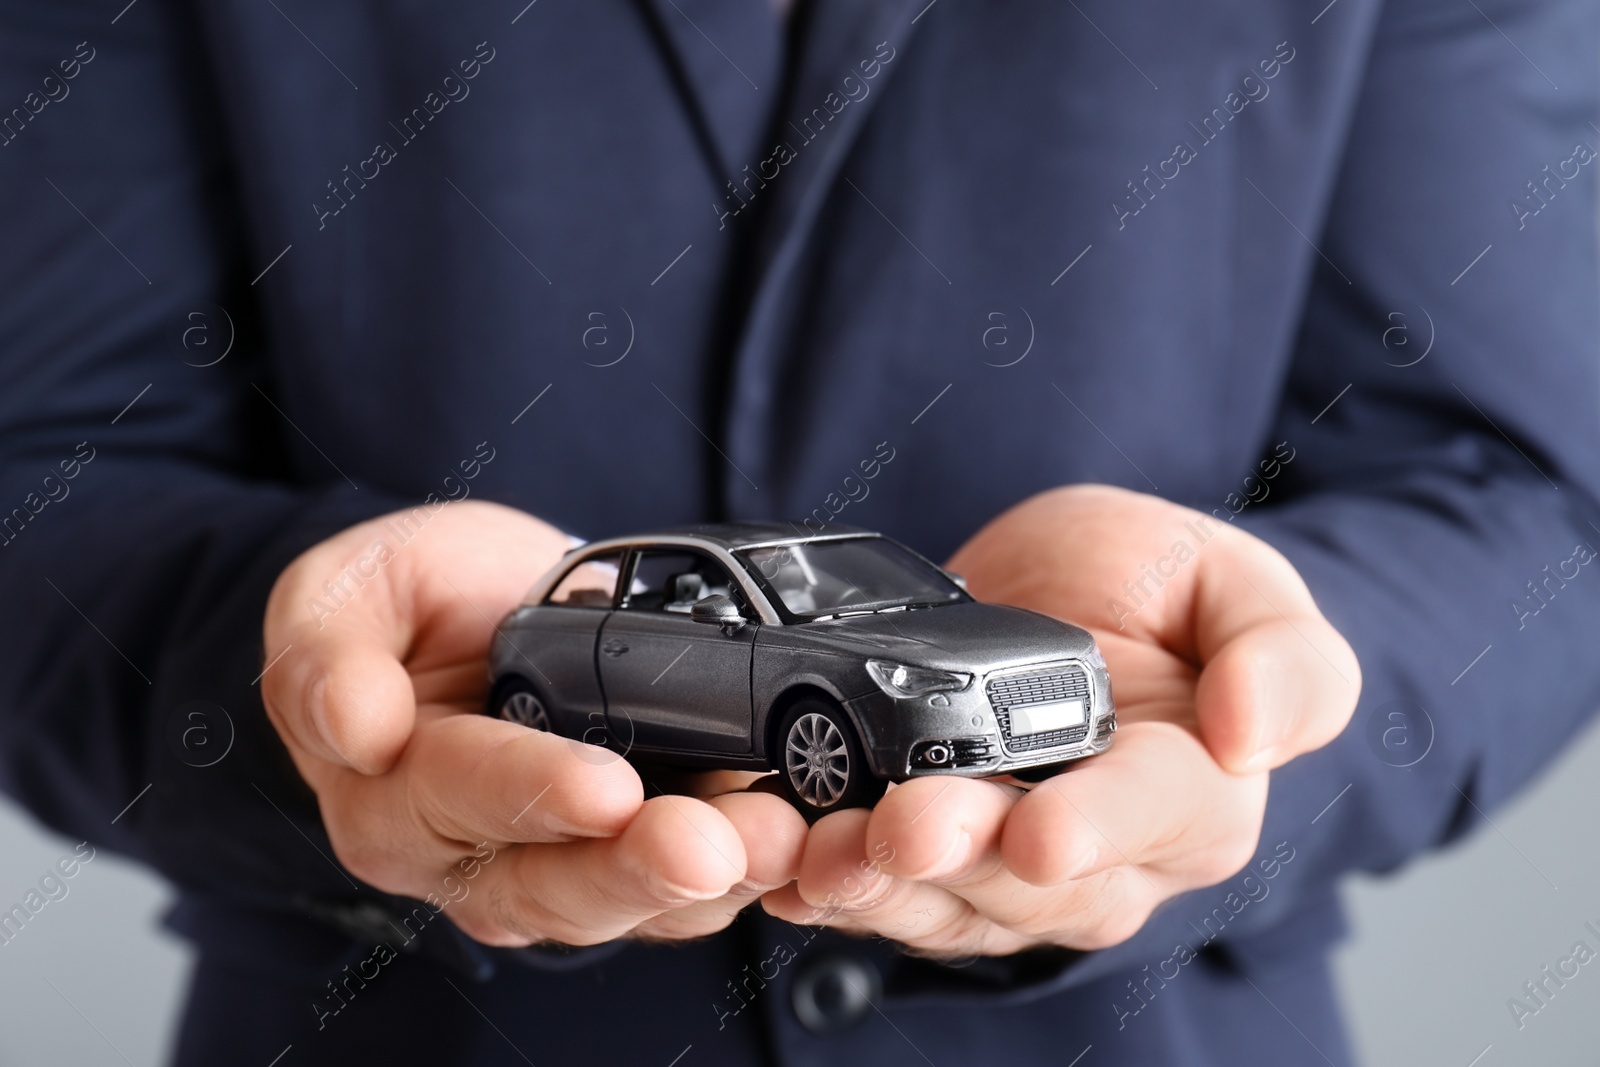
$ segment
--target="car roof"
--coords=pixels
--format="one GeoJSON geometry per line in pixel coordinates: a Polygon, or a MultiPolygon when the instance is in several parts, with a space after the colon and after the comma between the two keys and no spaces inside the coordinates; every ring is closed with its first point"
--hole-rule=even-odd
{"type": "Polygon", "coordinates": [[[769,545],[832,540],[855,537],[880,537],[876,532],[831,523],[826,532],[814,533],[798,522],[731,522],[694,524],[663,528],[595,542],[582,546],[584,550],[606,547],[649,544],[654,542],[681,543],[683,538],[731,551],[769,545]]]}

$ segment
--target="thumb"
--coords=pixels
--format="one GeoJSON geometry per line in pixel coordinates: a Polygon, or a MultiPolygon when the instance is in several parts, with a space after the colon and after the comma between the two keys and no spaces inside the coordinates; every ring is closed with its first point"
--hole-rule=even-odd
{"type": "Polygon", "coordinates": [[[348,627],[320,631],[303,627],[262,680],[262,699],[277,729],[291,748],[370,775],[387,771],[401,755],[416,721],[416,703],[411,678],[393,650],[375,635],[348,627]]]}
{"type": "Polygon", "coordinates": [[[364,543],[357,526],[306,552],[286,568],[270,594],[263,629],[266,667],[260,681],[263,701],[275,727],[292,750],[370,774],[382,773],[396,761],[415,725],[416,705],[411,679],[400,659],[412,638],[404,621],[410,613],[396,611],[386,574],[364,584],[356,597],[338,602],[337,610],[329,610],[324,589],[330,576],[338,575],[352,545],[364,543]]]}

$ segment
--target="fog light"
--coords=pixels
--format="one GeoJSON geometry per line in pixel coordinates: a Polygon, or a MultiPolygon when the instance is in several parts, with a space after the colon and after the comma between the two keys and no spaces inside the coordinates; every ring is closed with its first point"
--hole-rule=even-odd
{"type": "Polygon", "coordinates": [[[949,770],[971,767],[994,762],[998,757],[994,741],[988,737],[958,737],[960,738],[927,739],[914,743],[909,754],[909,767],[913,770],[949,770]]]}

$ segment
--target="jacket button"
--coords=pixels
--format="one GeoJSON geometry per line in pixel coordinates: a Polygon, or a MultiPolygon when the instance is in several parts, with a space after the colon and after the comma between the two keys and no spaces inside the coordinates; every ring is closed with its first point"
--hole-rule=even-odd
{"type": "Polygon", "coordinates": [[[818,1035],[839,1033],[858,1024],[874,1006],[881,996],[881,979],[877,970],[870,962],[852,954],[826,953],[813,958],[797,972],[791,991],[792,1008],[803,1026],[818,1035]]]}

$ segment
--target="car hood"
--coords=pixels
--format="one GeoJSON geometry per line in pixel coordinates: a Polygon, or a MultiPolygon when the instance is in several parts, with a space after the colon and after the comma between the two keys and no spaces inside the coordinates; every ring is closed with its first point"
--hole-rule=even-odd
{"type": "Polygon", "coordinates": [[[977,673],[1039,661],[1086,654],[1095,645],[1092,636],[1082,628],[1024,609],[972,601],[960,604],[853,616],[783,627],[786,645],[900,661],[915,665],[961,670],[977,673]]]}

